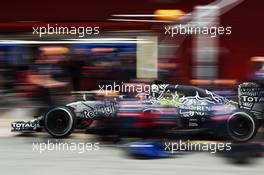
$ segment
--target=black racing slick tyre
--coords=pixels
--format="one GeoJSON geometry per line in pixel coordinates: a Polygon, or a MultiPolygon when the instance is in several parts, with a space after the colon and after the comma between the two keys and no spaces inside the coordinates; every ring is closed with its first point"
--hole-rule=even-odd
{"type": "Polygon", "coordinates": [[[258,122],[255,117],[254,115],[249,112],[241,111],[237,111],[239,112],[236,112],[229,117],[227,121],[227,137],[235,142],[246,142],[250,140],[256,135],[258,128],[258,122]]]}
{"type": "Polygon", "coordinates": [[[75,127],[75,115],[69,107],[63,106],[59,106],[61,107],[57,107],[51,110],[45,115],[44,120],[44,125],[47,132],[52,136],[56,138],[65,138],[69,136],[73,131],[75,127]]]}

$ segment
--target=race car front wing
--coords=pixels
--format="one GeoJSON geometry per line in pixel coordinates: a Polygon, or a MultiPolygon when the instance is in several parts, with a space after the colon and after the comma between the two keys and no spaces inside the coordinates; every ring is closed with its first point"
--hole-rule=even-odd
{"type": "Polygon", "coordinates": [[[34,119],[26,122],[24,121],[16,121],[11,123],[11,132],[36,132],[40,130],[41,128],[41,127],[39,123],[39,119],[34,119]]]}

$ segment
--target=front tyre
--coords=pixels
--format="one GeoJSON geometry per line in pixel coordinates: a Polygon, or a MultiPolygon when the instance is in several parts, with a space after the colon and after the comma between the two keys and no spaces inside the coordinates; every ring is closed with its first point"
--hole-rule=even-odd
{"type": "Polygon", "coordinates": [[[57,107],[51,110],[45,115],[44,120],[44,125],[47,132],[52,136],[56,138],[64,138],[68,136],[73,132],[75,125],[75,115],[71,110],[71,109],[65,106],[59,106],[61,107],[57,107]]]}
{"type": "Polygon", "coordinates": [[[231,115],[227,121],[227,136],[232,140],[236,142],[246,142],[248,141],[254,137],[257,131],[258,127],[257,121],[254,116],[255,115],[242,111],[244,112],[237,112],[231,115]]]}

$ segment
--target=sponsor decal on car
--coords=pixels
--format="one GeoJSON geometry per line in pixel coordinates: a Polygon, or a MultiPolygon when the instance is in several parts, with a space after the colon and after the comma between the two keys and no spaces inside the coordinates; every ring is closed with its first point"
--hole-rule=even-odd
{"type": "Polygon", "coordinates": [[[11,123],[12,131],[33,131],[37,130],[37,129],[39,126],[39,122],[37,121],[30,121],[26,122],[20,121],[19,122],[15,122],[11,123]]]}
{"type": "Polygon", "coordinates": [[[110,104],[98,105],[97,105],[94,107],[89,106],[89,110],[87,107],[84,111],[83,109],[83,114],[85,118],[91,118],[100,117],[104,116],[102,117],[107,117],[111,116],[111,114],[115,113],[115,103],[108,103],[110,104]]]}

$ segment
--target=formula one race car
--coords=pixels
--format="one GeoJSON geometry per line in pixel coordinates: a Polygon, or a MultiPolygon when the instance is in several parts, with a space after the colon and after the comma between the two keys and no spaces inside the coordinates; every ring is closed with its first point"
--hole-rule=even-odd
{"type": "Polygon", "coordinates": [[[27,132],[35,132],[45,129],[48,133],[54,137],[59,138],[67,137],[72,133],[74,129],[79,128],[80,124],[87,122],[86,131],[93,134],[111,134],[123,136],[142,135],[149,133],[160,133],[164,134],[175,133],[211,133],[226,137],[234,141],[240,142],[244,142],[253,138],[256,133],[263,118],[263,105],[264,100],[263,93],[264,91],[261,85],[254,83],[244,83],[239,86],[239,103],[227,99],[217,95],[212,92],[193,86],[180,85],[156,84],[151,85],[151,91],[138,93],[133,98],[127,97],[114,98],[106,100],[93,100],[91,101],[83,100],[70,103],[64,106],[57,107],[52,109],[45,114],[31,121],[25,122],[19,121],[11,123],[12,131],[27,132]],[[93,127],[89,127],[92,121],[97,121],[93,127]]]}

